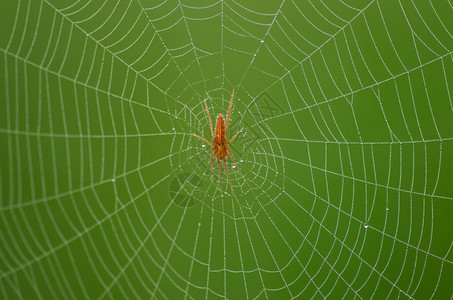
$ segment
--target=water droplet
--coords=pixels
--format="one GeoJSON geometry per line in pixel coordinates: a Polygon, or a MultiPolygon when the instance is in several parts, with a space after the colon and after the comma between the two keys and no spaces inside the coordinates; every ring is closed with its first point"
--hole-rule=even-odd
{"type": "Polygon", "coordinates": [[[201,226],[201,222],[199,222],[198,225],[199,228],[201,226]]]}
{"type": "Polygon", "coordinates": [[[264,40],[259,41],[262,43],[264,43],[264,40]]]}
{"type": "Polygon", "coordinates": [[[256,57],[256,53],[252,56],[256,57]]]}
{"type": "Polygon", "coordinates": [[[111,181],[114,182],[116,181],[114,177],[111,181]]]}
{"type": "Polygon", "coordinates": [[[234,170],[236,167],[236,165],[233,164],[232,167],[234,170]]]}
{"type": "Polygon", "coordinates": [[[369,225],[366,223],[363,224],[363,225],[365,229],[367,229],[369,225]]]}
{"type": "Polygon", "coordinates": [[[175,131],[175,128],[173,126],[172,130],[175,131]]]}
{"type": "Polygon", "coordinates": [[[241,159],[240,158],[240,162],[243,162],[245,160],[241,159]]]}
{"type": "Polygon", "coordinates": [[[202,144],[202,147],[205,148],[207,146],[204,144],[202,144]]]}
{"type": "Polygon", "coordinates": [[[386,211],[390,210],[389,209],[389,207],[386,207],[386,211]]]}

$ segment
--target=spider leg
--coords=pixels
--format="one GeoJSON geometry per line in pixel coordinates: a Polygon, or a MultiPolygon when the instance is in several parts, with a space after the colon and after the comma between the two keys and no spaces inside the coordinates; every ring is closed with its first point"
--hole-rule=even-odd
{"type": "Polygon", "coordinates": [[[227,150],[234,164],[238,170],[243,179],[245,180],[245,178],[241,172],[237,164],[236,163],[232,153],[228,146],[227,145],[227,150]]]}
{"type": "Polygon", "coordinates": [[[211,168],[210,166],[211,175],[211,179],[212,181],[213,173],[213,159],[214,149],[212,146],[211,151],[211,159],[210,164],[211,168]]]}
{"type": "Polygon", "coordinates": [[[212,122],[209,112],[208,107],[205,99],[204,102],[206,110],[210,125],[211,135],[213,139],[214,137],[212,122]]]}
{"type": "Polygon", "coordinates": [[[192,133],[191,135],[192,135],[202,140],[211,146],[211,143],[204,138],[192,133]]]}
{"type": "Polygon", "coordinates": [[[243,128],[239,130],[231,139],[228,143],[228,145],[234,140],[239,133],[243,131],[244,128],[243,128]]]}
{"type": "Polygon", "coordinates": [[[220,190],[220,194],[222,193],[221,186],[221,171],[220,164],[220,160],[218,157],[217,159],[219,174],[219,180],[220,190]]]}
{"type": "Polygon", "coordinates": [[[224,166],[226,171],[227,177],[231,188],[234,194],[234,189],[230,179],[228,170],[226,162],[226,159],[224,159],[223,162],[224,162],[224,166]]]}
{"type": "Polygon", "coordinates": [[[234,94],[234,87],[233,89],[230,101],[227,115],[227,119],[225,132],[228,133],[228,129],[230,116],[232,105],[233,98],[234,94]]]}

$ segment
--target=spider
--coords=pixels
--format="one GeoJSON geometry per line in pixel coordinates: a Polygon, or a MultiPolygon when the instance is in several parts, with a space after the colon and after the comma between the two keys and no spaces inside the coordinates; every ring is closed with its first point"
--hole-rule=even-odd
{"type": "Polygon", "coordinates": [[[223,160],[223,162],[227,177],[231,188],[234,194],[233,186],[230,179],[228,170],[226,162],[226,159],[229,154],[234,164],[242,177],[245,179],[236,163],[232,153],[229,148],[229,146],[231,143],[238,135],[244,128],[240,129],[228,142],[228,129],[231,110],[234,93],[234,88],[229,105],[226,122],[226,126],[222,113],[217,116],[215,131],[215,135],[214,135],[211,117],[210,116],[206,100],[204,100],[206,111],[209,121],[212,138],[212,143],[202,137],[192,133],[192,135],[202,140],[211,146],[211,179],[213,175],[213,161],[214,153],[217,160],[218,168],[219,172],[219,176],[220,194],[222,190],[221,181],[221,173],[220,160],[223,160]]]}

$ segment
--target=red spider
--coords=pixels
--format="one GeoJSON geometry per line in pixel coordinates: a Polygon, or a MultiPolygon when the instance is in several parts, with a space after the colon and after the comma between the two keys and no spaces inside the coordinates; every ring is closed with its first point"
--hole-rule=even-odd
{"type": "Polygon", "coordinates": [[[199,136],[192,133],[192,135],[202,140],[211,146],[211,179],[213,175],[213,158],[214,152],[217,159],[219,173],[219,177],[220,191],[221,193],[221,173],[220,160],[223,160],[224,165],[228,180],[232,190],[234,192],[233,186],[230,179],[226,162],[226,159],[229,154],[234,164],[237,168],[241,176],[245,179],[239,169],[229,148],[230,144],[244,128],[241,129],[233,136],[229,142],[227,140],[230,115],[234,93],[234,88],[229,105],[227,116],[226,127],[222,113],[217,116],[215,135],[214,135],[211,117],[210,116],[206,100],[204,102],[207,114],[209,120],[211,133],[212,137],[212,144],[204,138],[199,136]]]}

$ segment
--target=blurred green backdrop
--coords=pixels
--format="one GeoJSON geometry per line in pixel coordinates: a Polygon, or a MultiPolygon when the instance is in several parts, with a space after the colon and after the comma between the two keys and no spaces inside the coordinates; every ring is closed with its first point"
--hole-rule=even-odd
{"type": "Polygon", "coordinates": [[[87,298],[235,299],[338,298],[452,298],[453,269],[453,63],[453,9],[451,1],[356,1],[285,0],[277,1],[124,0],[110,1],[7,0],[1,5],[0,55],[0,298],[50,299],[87,298]],[[212,139],[203,102],[206,98],[214,122],[218,113],[226,114],[233,87],[234,95],[229,136],[244,126],[244,130],[230,146],[244,179],[229,159],[227,163],[234,191],[230,188],[222,165],[221,192],[216,163],[212,180],[210,173],[210,147],[189,134],[193,133],[212,139]]]}

